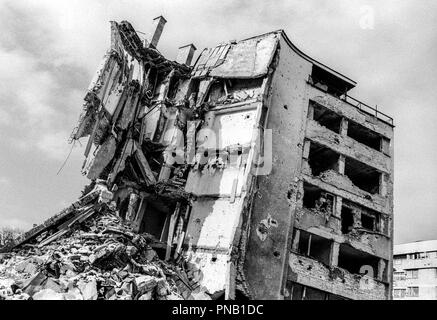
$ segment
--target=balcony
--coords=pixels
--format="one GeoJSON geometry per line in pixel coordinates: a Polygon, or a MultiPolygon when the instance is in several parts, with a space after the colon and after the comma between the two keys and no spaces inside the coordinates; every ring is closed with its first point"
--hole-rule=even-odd
{"type": "Polygon", "coordinates": [[[307,83],[312,86],[341,100],[356,108],[362,112],[375,117],[381,121],[392,126],[394,126],[393,118],[378,110],[377,105],[376,107],[372,107],[350,96],[342,90],[334,88],[330,85],[329,87],[325,85],[319,80],[309,75],[308,78],[307,83]]]}
{"type": "Polygon", "coordinates": [[[388,285],[382,282],[372,278],[351,273],[341,268],[335,267],[330,268],[323,264],[313,259],[296,254],[290,252],[289,265],[289,271],[288,280],[299,283],[303,285],[311,287],[337,295],[356,300],[360,299],[369,300],[382,300],[387,299],[389,295],[388,290],[388,285]]]}

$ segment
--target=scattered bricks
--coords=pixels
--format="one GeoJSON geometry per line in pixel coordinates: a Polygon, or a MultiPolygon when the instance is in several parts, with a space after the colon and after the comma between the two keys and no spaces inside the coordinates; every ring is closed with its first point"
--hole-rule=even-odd
{"type": "Polygon", "coordinates": [[[52,278],[47,278],[45,282],[43,284],[43,288],[46,289],[50,289],[54,291],[59,293],[63,291],[62,290],[61,286],[57,281],[52,278]]]}
{"type": "Polygon", "coordinates": [[[32,259],[27,259],[15,266],[15,270],[18,272],[20,272],[27,273],[32,275],[36,273],[38,270],[38,265],[32,262],[32,259]]]}
{"type": "Polygon", "coordinates": [[[145,258],[147,262],[151,262],[157,255],[156,251],[151,248],[147,248],[145,254],[145,258]]]}
{"type": "Polygon", "coordinates": [[[95,279],[90,280],[92,281],[87,282],[83,280],[78,281],[77,286],[79,289],[82,295],[84,300],[97,300],[98,295],[97,288],[97,284],[95,279]]]}
{"type": "Polygon", "coordinates": [[[55,292],[54,290],[50,289],[44,289],[42,290],[41,290],[32,296],[32,299],[35,300],[64,300],[64,295],[63,293],[55,292]]]}
{"type": "Polygon", "coordinates": [[[191,291],[189,289],[185,289],[185,290],[181,292],[182,296],[185,300],[188,300],[191,295],[191,291]]]}
{"type": "Polygon", "coordinates": [[[203,287],[199,287],[191,292],[191,297],[190,295],[189,300],[212,300],[210,296],[211,295],[208,295],[203,287]]]}
{"type": "Polygon", "coordinates": [[[168,283],[165,279],[159,279],[157,280],[156,293],[160,296],[165,296],[169,294],[170,294],[170,287],[168,283]]]}
{"type": "Polygon", "coordinates": [[[64,261],[61,266],[60,269],[60,273],[62,274],[66,274],[68,270],[74,271],[75,269],[75,268],[74,264],[69,261],[64,261]]]}
{"type": "Polygon", "coordinates": [[[139,300],[152,300],[152,292],[150,291],[142,295],[137,299],[139,300]]]}
{"type": "Polygon", "coordinates": [[[31,296],[35,293],[42,289],[42,285],[48,277],[42,272],[39,272],[29,279],[23,283],[22,288],[23,292],[24,292],[31,296]]]}
{"type": "Polygon", "coordinates": [[[157,286],[157,282],[154,277],[145,275],[143,275],[135,278],[136,283],[138,288],[138,290],[140,293],[144,293],[152,290],[157,286]]]}
{"type": "Polygon", "coordinates": [[[116,297],[116,291],[114,287],[113,287],[109,289],[105,292],[104,296],[106,300],[112,300],[116,298],[115,295],[116,297]]]}
{"type": "Polygon", "coordinates": [[[134,286],[133,282],[123,282],[122,287],[121,285],[121,290],[126,294],[132,297],[134,294],[134,286]]]}
{"type": "Polygon", "coordinates": [[[71,288],[73,289],[69,289],[67,293],[64,294],[64,300],[83,300],[83,297],[79,289],[77,288],[71,288]]]}
{"type": "Polygon", "coordinates": [[[172,293],[166,297],[168,301],[169,300],[185,300],[182,297],[174,293],[172,293]]]}

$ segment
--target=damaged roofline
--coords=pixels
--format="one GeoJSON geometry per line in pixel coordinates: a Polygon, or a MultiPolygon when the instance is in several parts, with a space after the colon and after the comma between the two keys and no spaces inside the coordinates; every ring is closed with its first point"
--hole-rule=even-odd
{"type": "Polygon", "coordinates": [[[357,85],[357,82],[329,67],[325,65],[310,57],[297,48],[291,41],[284,30],[280,29],[274,32],[279,33],[284,37],[284,38],[287,43],[290,47],[292,49],[303,58],[317,66],[333,74],[338,77],[342,80],[348,83],[349,87],[349,90],[353,88],[357,85]]]}
{"type": "Polygon", "coordinates": [[[286,33],[283,29],[279,29],[274,31],[269,32],[259,35],[243,39],[241,41],[262,37],[273,33],[281,35],[292,50],[296,52],[301,57],[322,69],[328,72],[333,74],[348,84],[349,90],[353,88],[357,85],[357,82],[344,75],[337,71],[321,63],[307,55],[295,46],[289,38],[286,33]]]}

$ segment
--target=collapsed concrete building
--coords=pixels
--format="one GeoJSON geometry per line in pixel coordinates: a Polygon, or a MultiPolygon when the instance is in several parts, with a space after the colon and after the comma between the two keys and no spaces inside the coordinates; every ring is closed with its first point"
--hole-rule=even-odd
{"type": "MultiPolygon", "coordinates": [[[[163,244],[162,260],[189,264],[190,273],[210,297],[232,299],[390,299],[392,289],[393,177],[393,120],[381,112],[350,97],[347,93],[356,85],[354,81],[309,57],[296,48],[282,29],[240,41],[233,41],[203,50],[192,65],[195,45],[181,46],[176,61],[167,60],[156,48],[165,23],[164,17],[158,17],[152,39],[142,40],[128,22],[111,22],[111,45],[87,91],[83,112],[70,140],[87,139],[83,172],[92,182],[84,191],[84,197],[98,186],[104,190],[105,196],[116,208],[118,216],[140,234],[147,233],[163,244]]],[[[54,223],[50,222],[30,232],[23,243],[29,243],[54,223]]]]}

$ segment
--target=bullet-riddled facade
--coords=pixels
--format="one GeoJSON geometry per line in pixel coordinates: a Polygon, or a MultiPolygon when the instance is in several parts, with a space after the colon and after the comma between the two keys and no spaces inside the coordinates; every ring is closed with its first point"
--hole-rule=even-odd
{"type": "MultiPolygon", "coordinates": [[[[106,190],[105,197],[115,207],[120,218],[130,223],[137,232],[150,234],[161,246],[160,258],[180,266],[188,276],[179,284],[183,298],[198,297],[233,299],[385,299],[391,298],[393,213],[393,122],[390,117],[348,96],[347,92],[356,85],[354,81],[310,58],[296,48],[281,30],[203,50],[192,64],[195,45],[181,46],[176,61],[167,60],[156,48],[166,19],[161,17],[154,20],[157,26],[151,42],[141,40],[128,22],[111,23],[111,46],[87,92],[83,111],[71,140],[87,139],[83,172],[93,183],[106,190]]],[[[38,228],[28,234],[29,239],[39,234],[43,228],[38,228]]],[[[52,219],[46,228],[53,225],[52,219]]]]}

